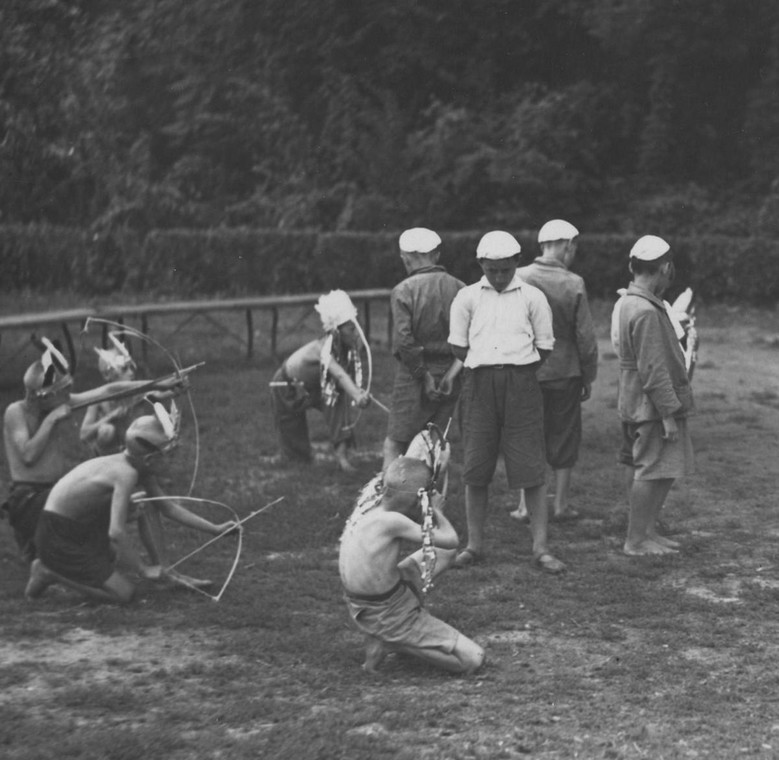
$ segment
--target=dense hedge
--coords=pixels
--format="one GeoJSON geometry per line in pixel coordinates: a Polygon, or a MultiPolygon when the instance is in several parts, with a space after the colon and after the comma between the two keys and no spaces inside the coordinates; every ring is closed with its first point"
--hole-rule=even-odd
{"type": "MultiPolygon", "coordinates": [[[[70,290],[89,295],[127,290],[153,296],[197,297],[325,291],[336,287],[348,289],[392,287],[404,274],[397,252],[397,233],[328,233],[240,228],[199,230],[155,230],[142,241],[131,233],[109,238],[91,238],[81,231],[45,226],[0,226],[0,269],[4,290],[30,289],[35,291],[70,290]]],[[[779,291],[779,241],[759,238],[669,237],[669,241],[677,254],[678,288],[691,283],[702,300],[774,305],[779,291]]],[[[616,289],[628,283],[627,254],[635,239],[630,235],[582,235],[574,269],[585,278],[591,297],[611,297],[616,289]]],[[[452,273],[469,283],[480,276],[474,253],[481,232],[443,233],[443,262],[452,273]]],[[[534,232],[515,232],[523,248],[522,259],[529,262],[539,251],[534,232]]]]}

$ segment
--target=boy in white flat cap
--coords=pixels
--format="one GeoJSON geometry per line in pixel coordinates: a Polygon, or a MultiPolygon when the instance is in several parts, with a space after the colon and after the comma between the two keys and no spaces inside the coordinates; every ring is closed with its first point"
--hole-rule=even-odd
{"type": "Polygon", "coordinates": [[[674,278],[673,254],[668,243],[655,235],[646,235],[639,239],[630,251],[629,262],[633,278],[622,300],[619,312],[619,354],[620,368],[618,410],[622,421],[623,439],[620,461],[634,471],[629,497],[630,507],[629,524],[623,552],[630,555],[666,554],[676,552],[679,544],[657,533],[657,523],[664,501],[675,480],[693,471],[693,452],[686,419],[694,410],[693,397],[683,353],[662,296],[674,278]]]}
{"type": "Polygon", "coordinates": [[[464,480],[468,535],[467,547],[456,557],[455,564],[464,567],[482,559],[484,555],[484,532],[488,503],[488,490],[502,449],[509,488],[525,490],[533,543],[533,563],[544,572],[559,573],[565,569],[564,564],[550,553],[547,543],[548,516],[545,501],[545,471],[543,417],[543,400],[535,372],[554,347],[552,313],[546,298],[539,289],[524,282],[516,273],[521,245],[506,231],[493,231],[484,235],[478,244],[476,255],[484,275],[478,282],[461,289],[452,303],[449,342],[456,357],[462,360],[465,368],[461,398],[464,439],[464,480]]]}
{"type": "MultiPolygon", "coordinates": [[[[553,219],[543,224],[538,235],[542,255],[516,272],[524,281],[539,288],[546,296],[552,310],[555,341],[554,350],[537,372],[544,401],[544,424],[547,462],[554,472],[555,486],[552,520],[559,521],[577,519],[578,513],[569,505],[569,493],[572,470],[578,458],[582,432],[581,403],[590,397],[592,384],[597,374],[598,349],[585,284],[582,278],[569,270],[576,254],[579,230],[563,219],[553,219]]],[[[513,516],[524,517],[528,514],[523,499],[513,516]]]]}
{"type": "Polygon", "coordinates": [[[393,324],[392,348],[396,363],[391,408],[383,452],[383,471],[395,459],[405,453],[410,441],[431,422],[444,429],[453,414],[460,388],[459,374],[462,363],[452,355],[448,342],[450,306],[457,292],[464,287],[464,283],[451,275],[439,263],[441,239],[434,230],[419,227],[405,230],[399,237],[400,255],[408,276],[393,288],[390,301],[393,324]]]}
{"type": "Polygon", "coordinates": [[[357,310],[346,292],[335,290],[320,297],[315,307],[320,316],[325,335],[304,345],[288,357],[273,377],[270,383],[275,424],[279,441],[281,459],[310,463],[312,456],[306,413],[310,407],[321,411],[325,418],[338,463],[342,471],[350,473],[356,471],[348,458],[348,448],[354,444],[354,428],[349,423],[349,406],[351,402],[364,409],[370,402],[370,393],[360,386],[363,371],[360,350],[361,344],[368,345],[357,319],[357,310]]]}

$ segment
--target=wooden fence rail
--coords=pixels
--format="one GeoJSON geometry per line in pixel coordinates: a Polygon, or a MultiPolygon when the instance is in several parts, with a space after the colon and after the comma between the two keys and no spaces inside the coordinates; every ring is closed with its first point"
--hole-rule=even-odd
{"type": "MultiPolygon", "coordinates": [[[[57,324],[62,331],[71,357],[75,364],[76,352],[69,326],[76,322],[82,327],[89,318],[100,318],[120,322],[133,317],[141,319],[141,332],[149,333],[149,317],[176,314],[186,315],[185,323],[199,314],[222,311],[245,311],[247,335],[247,357],[252,357],[254,349],[254,311],[270,311],[272,316],[271,331],[271,353],[276,356],[280,310],[287,308],[314,305],[320,296],[319,292],[300,294],[177,301],[135,304],[114,304],[100,306],[0,316],[0,337],[6,331],[28,329],[57,324]]],[[[356,306],[362,307],[363,328],[370,340],[371,320],[371,304],[376,301],[389,303],[390,289],[351,290],[349,294],[356,306]]],[[[391,328],[391,314],[388,320],[388,341],[391,328]]],[[[107,330],[104,325],[103,340],[105,345],[107,330]]]]}

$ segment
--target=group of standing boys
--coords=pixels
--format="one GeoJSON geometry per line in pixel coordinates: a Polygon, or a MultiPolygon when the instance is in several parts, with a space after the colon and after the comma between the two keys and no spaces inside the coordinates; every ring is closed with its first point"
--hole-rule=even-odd
{"type": "MultiPolygon", "coordinates": [[[[524,493],[516,517],[527,516],[532,536],[534,565],[546,573],[562,573],[566,566],[550,552],[547,541],[546,465],[554,470],[555,492],[551,518],[564,521],[579,516],[568,501],[571,474],[581,444],[581,403],[589,398],[597,370],[597,344],[583,279],[568,269],[576,253],[578,230],[565,220],[551,220],[538,232],[542,255],[530,265],[518,270],[520,245],[510,233],[495,230],[483,236],[475,251],[484,277],[467,287],[438,266],[440,239],[433,231],[417,227],[400,235],[400,254],[409,276],[392,290],[391,305],[395,328],[393,350],[397,363],[388,431],[384,446],[384,482],[373,501],[359,500],[341,539],[340,568],[348,608],[354,624],[366,637],[365,669],[372,673],[388,651],[406,652],[450,671],[468,673],[480,668],[485,654],[478,645],[424,610],[422,551],[399,560],[402,541],[426,541],[437,549],[436,577],[447,567],[467,567],[483,560],[489,488],[501,453],[509,486],[524,493]],[[420,500],[433,475],[410,456],[409,441],[430,423],[442,424],[452,414],[460,385],[460,412],[464,443],[463,479],[469,541],[457,554],[458,538],[438,501],[433,531],[420,536],[420,500]]],[[[674,277],[669,244],[654,236],[644,236],[632,248],[628,262],[634,279],[622,300],[618,322],[620,351],[619,411],[624,431],[619,460],[631,471],[629,528],[623,551],[630,555],[674,552],[678,544],[656,533],[660,509],[674,479],[690,473],[693,457],[685,420],[693,406],[684,358],[662,295],[674,277]]]]}

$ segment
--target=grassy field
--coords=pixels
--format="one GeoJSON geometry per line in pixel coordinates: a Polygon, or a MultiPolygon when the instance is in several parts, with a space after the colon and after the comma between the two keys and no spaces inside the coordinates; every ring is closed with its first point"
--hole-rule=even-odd
{"type": "MultiPolygon", "coordinates": [[[[8,760],[63,758],[106,760],[221,758],[313,760],[523,758],[719,758],[779,756],[779,511],[775,492],[779,467],[779,315],[714,306],[700,311],[701,352],[694,382],[698,411],[692,427],[697,456],[697,474],[673,489],[664,519],[685,548],[676,557],[628,558],[620,552],[625,526],[624,482],[617,464],[616,363],[607,341],[607,304],[596,304],[601,352],[599,379],[585,411],[585,442],[573,486],[573,502],[586,516],[577,523],[551,526],[552,547],[571,569],[562,577],[545,576],[531,569],[528,530],[507,516],[516,501],[500,469],[492,488],[488,563],[438,580],[430,609],[487,648],[488,664],[477,677],[457,679],[392,655],[375,679],[361,672],[361,639],[349,627],[338,583],[335,545],[357,490],[379,467],[385,417],[378,408],[369,408],[360,419],[356,478],[339,474],[324,442],[324,427],[311,417],[319,457],[311,467],[275,469],[266,460],[275,448],[266,386],[277,360],[262,355],[246,361],[240,343],[208,322],[154,323],[151,330],[186,363],[207,360],[193,379],[193,398],[200,428],[199,465],[194,495],[226,502],[243,515],[282,495],[285,500],[248,523],[237,573],[219,604],[185,590],[141,585],[137,600],[127,608],[89,606],[69,593],[52,589],[36,604],[22,598],[26,575],[4,522],[0,524],[0,756],[8,760]]],[[[24,336],[4,336],[0,349],[0,399],[3,405],[20,396],[20,372],[32,357],[24,336]]],[[[387,401],[393,372],[380,317],[374,323],[375,395],[387,401]]],[[[186,411],[185,441],[168,484],[171,493],[185,493],[196,454],[191,416],[186,411]]],[[[236,544],[227,542],[203,553],[196,568],[220,581],[229,570],[236,544]]],[[[317,330],[311,314],[286,314],[281,350],[290,350],[317,330]]],[[[464,511],[456,445],[449,513],[464,538],[464,511]]],[[[88,334],[79,341],[82,362],[77,388],[95,382],[92,346],[99,336],[88,334]]],[[[151,352],[149,372],[166,371],[164,358],[151,352]]],[[[241,320],[225,326],[240,335],[241,320]]]]}

